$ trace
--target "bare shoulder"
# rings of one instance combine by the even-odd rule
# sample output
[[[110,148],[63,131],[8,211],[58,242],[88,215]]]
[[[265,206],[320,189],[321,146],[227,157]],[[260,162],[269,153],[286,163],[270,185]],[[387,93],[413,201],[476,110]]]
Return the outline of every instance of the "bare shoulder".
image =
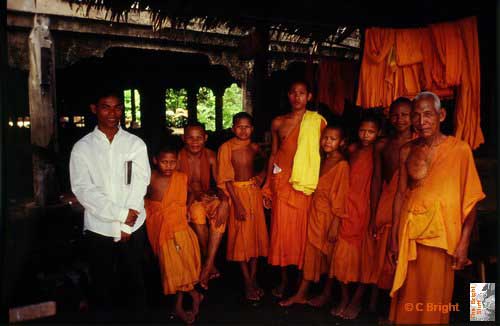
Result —
[[[386,137],[378,139],[375,143],[375,145],[374,147],[377,152],[383,151],[383,150],[387,145],[389,143],[389,139]]]
[[[208,157],[209,161],[211,164],[216,162],[216,155],[214,151],[210,149],[207,148],[205,149]]]
[[[400,159],[402,160],[406,160],[406,159],[413,148],[417,146],[417,141],[416,139],[403,144],[400,148]]]
[[[272,121],[271,125],[271,129],[275,131],[276,130],[280,128],[283,124],[286,119],[286,115],[282,115],[275,117]]]
[[[356,152],[358,148],[358,144],[357,143],[353,143],[349,145],[347,149],[349,151],[347,152],[351,154]]]

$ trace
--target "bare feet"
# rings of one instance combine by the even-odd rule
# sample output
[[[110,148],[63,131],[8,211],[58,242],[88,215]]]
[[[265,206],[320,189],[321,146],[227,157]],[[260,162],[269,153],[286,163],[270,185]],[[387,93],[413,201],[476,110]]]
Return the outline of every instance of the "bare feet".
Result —
[[[176,307],[175,311],[175,315],[181,320],[187,324],[191,324],[194,322],[195,318],[195,317],[191,311],[186,311],[183,309],[177,309]]]
[[[361,310],[361,305],[357,305],[349,304],[348,306],[340,316],[344,319],[352,320],[353,319],[357,318],[358,315]]]
[[[260,287],[256,281],[254,281],[253,284],[253,286],[260,298],[262,298],[264,295],[264,290]]]
[[[316,307],[320,307],[324,306],[330,299],[330,296],[324,295],[320,295],[318,296],[313,298],[309,300],[308,301],[307,303],[311,306]]]
[[[202,294],[197,291],[193,291],[191,295],[193,300],[193,310],[192,312],[194,316],[197,316],[199,309],[200,304],[203,300],[204,298],[203,294]]]
[[[251,301],[259,301],[261,298],[261,296],[259,295],[257,290],[251,285],[247,285],[246,287],[245,285],[245,296],[246,300]]]
[[[280,284],[280,285],[272,290],[272,295],[278,298],[283,298],[285,289],[285,284],[281,283]]]
[[[341,300],[341,302],[336,306],[331,309],[330,313],[334,316],[341,317],[345,310],[348,304],[348,300]]]
[[[283,307],[287,307],[292,305],[295,304],[305,304],[307,303],[307,299],[304,297],[299,295],[295,295],[285,300],[279,302],[279,305]]]
[[[209,277],[210,281],[211,279],[215,279],[220,277],[220,273],[216,267],[214,266],[213,266],[210,273]]]
[[[211,267],[204,267],[201,272],[200,275],[200,285],[203,289],[207,290],[208,288],[208,282],[210,278],[210,275]]]

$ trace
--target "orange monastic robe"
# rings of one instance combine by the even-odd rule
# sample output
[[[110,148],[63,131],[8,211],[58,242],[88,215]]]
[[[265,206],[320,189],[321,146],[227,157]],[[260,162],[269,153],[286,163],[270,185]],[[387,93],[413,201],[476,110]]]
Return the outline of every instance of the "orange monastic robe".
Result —
[[[322,274],[328,273],[332,262],[333,244],[329,241],[329,237],[335,237],[337,233],[340,218],[345,218],[346,214],[346,197],[349,186],[349,163],[344,160],[337,163],[328,171],[324,174],[320,176],[317,188],[313,195],[309,217],[309,222],[307,232],[307,241],[304,260],[303,275],[304,279],[310,281],[318,282]]]
[[[272,199],[271,235],[268,262],[272,265],[282,266],[295,265],[300,269],[302,269],[307,236],[307,223],[311,196],[306,195],[302,192],[295,190],[289,181],[291,176],[294,158],[297,148],[300,125],[299,123],[281,143],[280,147],[274,158],[273,163],[282,170],[278,173],[273,173],[271,176],[270,188],[263,189],[263,192]],[[321,128],[325,125],[322,121]]]
[[[404,304],[450,304],[452,299],[454,276],[454,272],[451,267],[452,257],[460,240],[463,224],[476,203],[485,197],[475,165],[471,150],[468,144],[449,135],[446,140],[437,147],[434,160],[431,164],[427,175],[420,185],[406,192],[400,216],[399,241],[399,255],[391,294],[392,299],[389,319],[397,323],[426,324],[448,323],[450,315],[437,311],[407,311]]]
[[[350,170],[350,185],[347,197],[346,217],[341,220],[338,239],[333,254],[335,258],[331,271],[331,275],[335,277],[340,281],[345,283],[361,281],[361,256],[363,241],[367,231],[370,213],[370,191],[373,168],[373,149],[361,151],[356,159],[351,163]]]
[[[392,226],[392,211],[394,199],[397,190],[399,177],[399,172],[395,171],[389,183],[384,180],[382,187],[382,192],[379,199],[375,220],[377,231],[377,235],[375,243],[374,255],[372,263],[373,265],[371,276],[377,286],[382,289],[389,290],[392,286],[394,272],[389,263],[387,256],[388,248],[390,244],[390,238]]]
[[[184,173],[175,171],[171,177],[170,184],[163,197],[162,202],[145,199],[145,206],[147,214],[146,225],[149,240],[154,253],[158,257],[162,279],[163,290],[165,295],[174,294],[178,291],[190,291],[199,280],[199,276],[201,269],[199,244],[196,235],[188,225],[186,205],[187,197],[187,177]]]
[[[232,164],[232,153],[250,145],[250,141],[240,141],[235,137],[221,145],[218,154],[218,185],[230,197],[227,191],[225,182],[233,181],[233,188],[236,194],[241,201],[247,214],[247,219],[243,221],[237,220],[235,216],[234,204],[231,202],[230,214],[228,224],[227,252],[226,256],[228,260],[237,261],[248,261],[252,258],[256,258],[260,256],[266,257],[268,252],[268,234],[265,219],[262,194],[261,190],[253,178],[247,181],[234,181],[234,170]]]
[[[207,217],[214,215],[220,203],[219,199],[214,196],[209,196],[213,198],[208,202],[195,200],[188,208],[192,223],[203,225],[207,223]],[[204,192],[208,193],[210,189],[210,181],[211,169],[209,159],[209,149],[204,148],[202,151],[200,161],[200,175],[201,187]],[[179,153],[178,170],[184,172],[188,177],[188,183],[190,176],[190,169],[187,150],[183,148]],[[210,225],[213,225],[213,231],[220,233],[224,233],[226,227],[225,223],[216,228],[214,224],[214,219],[209,219]]]

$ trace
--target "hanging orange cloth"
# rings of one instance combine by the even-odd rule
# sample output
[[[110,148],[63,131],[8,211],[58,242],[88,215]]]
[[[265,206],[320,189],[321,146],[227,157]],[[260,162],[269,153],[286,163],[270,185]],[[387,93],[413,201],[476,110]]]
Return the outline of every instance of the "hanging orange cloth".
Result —
[[[389,106],[392,101],[390,91],[392,85],[386,81],[386,77],[388,66],[388,56],[394,47],[395,39],[395,33],[393,29],[375,28],[368,28],[365,33],[365,43],[359,80],[359,84],[356,105],[366,108]]]
[[[475,16],[457,21],[459,26],[465,49],[465,57],[462,61],[464,65],[461,84],[458,89],[455,116],[455,136],[469,143],[473,150],[484,142],[484,138],[480,124],[480,73],[479,50],[477,27],[477,20]]]
[[[463,67],[464,49],[460,30],[458,24],[453,23],[430,24],[430,28],[434,42],[434,48],[441,63],[441,65],[434,65],[432,68],[434,81],[438,87],[443,88],[451,86],[456,86],[461,83]]]
[[[290,133],[286,138],[282,140],[279,148],[273,159],[276,173],[272,173],[270,182],[267,187],[262,190],[264,194],[272,199],[272,208],[270,244],[268,260],[271,265],[285,266],[292,265],[296,265],[302,270],[305,246],[307,237],[307,223],[311,196],[305,195],[303,192],[295,190],[289,180],[291,176],[294,159],[298,144],[298,138],[300,130],[300,124],[298,124]],[[325,127],[325,123],[321,122],[321,130]]]
[[[241,150],[250,145],[250,141],[242,141],[236,138],[233,138],[221,145],[218,152],[218,186],[231,198],[226,186],[226,182],[232,182],[235,194],[239,198],[245,209],[247,216],[246,220],[242,221],[236,219],[234,205],[231,200],[231,208],[228,223],[228,229],[227,248],[226,259],[233,261],[248,261],[252,258],[262,257],[266,257],[268,252],[268,234],[265,219],[262,194],[261,190],[253,178],[247,181],[235,181],[235,175],[232,163],[232,157],[235,151]]]
[[[390,319],[398,323],[431,324],[447,322],[449,314],[439,314],[426,311],[415,314],[403,313],[405,304],[415,302],[446,304],[450,303],[453,287],[453,281],[449,284],[449,278],[453,279],[451,265],[451,257],[455,252],[462,233],[462,227],[468,215],[476,204],[485,197],[475,165],[470,146],[466,143],[449,135],[446,140],[436,149],[435,157],[422,184],[406,192],[401,211],[399,233],[399,255],[393,285],[390,294],[393,299],[391,306]],[[432,281],[421,283],[417,288],[412,282],[417,279],[428,279],[428,272],[433,269]]]
[[[205,192],[210,189],[210,177],[211,171],[209,159],[208,154],[208,149],[204,148],[201,153],[200,162],[200,178],[202,190]],[[184,148],[179,151],[179,155],[178,164],[179,165],[178,170],[185,173],[188,177],[188,183],[190,176],[190,168],[188,160],[188,156],[189,154],[185,148]]]
[[[346,214],[346,197],[349,186],[349,166],[347,161],[344,160],[337,163],[328,171],[324,175],[320,176],[319,183],[312,200],[307,235],[307,242],[305,254],[303,276],[305,280],[318,282],[322,274],[328,272],[332,259],[333,245],[328,239],[337,235],[340,218],[345,218]]]
[[[397,67],[392,99],[393,100],[401,96],[413,97],[421,91],[421,82],[423,55],[422,53],[423,29],[402,29],[400,30],[396,30],[396,59]]]
[[[187,198],[187,177],[184,173],[175,171],[171,177],[169,187],[166,189],[161,202],[145,199],[145,207],[147,215],[146,222],[148,237],[150,243],[154,254],[158,257],[162,279],[163,290],[165,295],[174,294],[178,291],[190,291],[198,281],[201,268],[200,251],[197,237],[188,225],[186,204]]]
[[[332,112],[337,115],[342,115],[344,110],[345,100],[349,100],[352,102],[354,98],[354,83],[356,71],[355,63],[342,61],[332,58],[322,58],[320,62],[318,74],[318,101],[327,105]]]

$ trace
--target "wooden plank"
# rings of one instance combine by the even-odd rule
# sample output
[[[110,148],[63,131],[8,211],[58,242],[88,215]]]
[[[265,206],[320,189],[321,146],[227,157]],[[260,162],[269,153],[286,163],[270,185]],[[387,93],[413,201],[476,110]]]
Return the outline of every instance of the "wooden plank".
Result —
[[[9,309],[9,322],[13,323],[36,319],[52,316],[56,314],[56,302],[52,301],[45,302],[26,306],[13,308]]]

